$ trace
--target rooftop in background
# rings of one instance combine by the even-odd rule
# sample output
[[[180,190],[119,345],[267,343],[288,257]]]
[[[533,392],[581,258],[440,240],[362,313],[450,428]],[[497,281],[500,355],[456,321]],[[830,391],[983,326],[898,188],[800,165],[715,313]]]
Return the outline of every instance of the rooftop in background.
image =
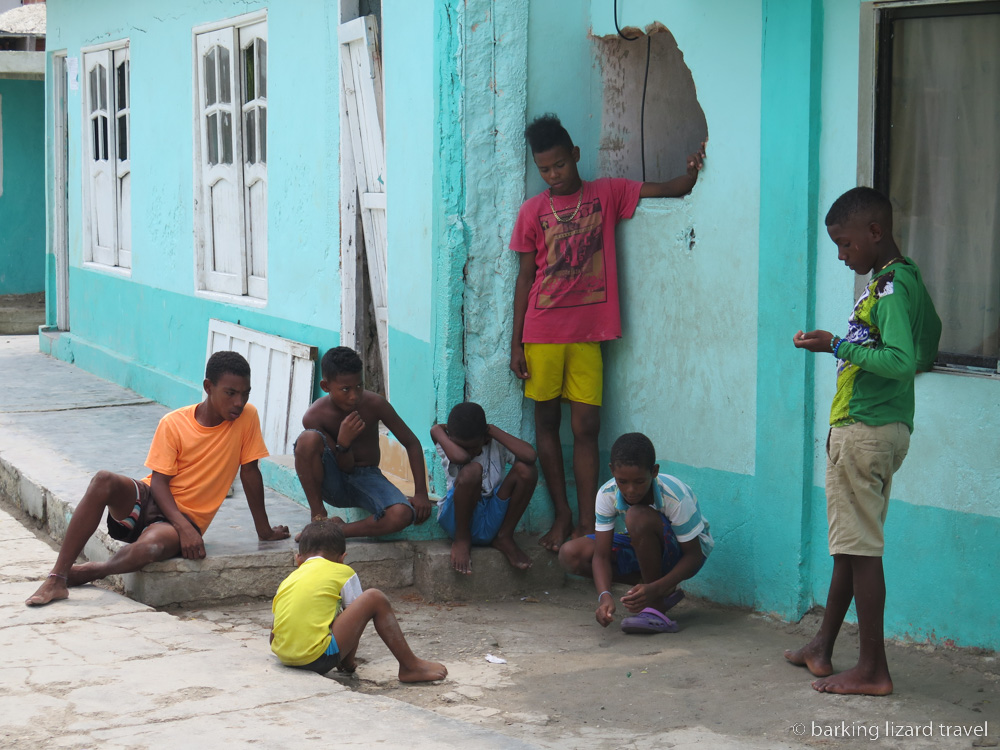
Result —
[[[46,3],[41,3],[17,7],[0,14],[0,34],[26,36],[44,36],[46,32]]]
[[[0,14],[0,78],[43,80],[45,67],[46,4],[42,2],[13,8]]]

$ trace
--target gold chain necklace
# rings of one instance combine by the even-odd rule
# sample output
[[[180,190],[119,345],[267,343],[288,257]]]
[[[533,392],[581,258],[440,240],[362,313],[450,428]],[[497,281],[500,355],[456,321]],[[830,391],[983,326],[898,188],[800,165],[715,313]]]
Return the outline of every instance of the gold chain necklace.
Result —
[[[889,266],[904,259],[900,256],[899,256],[890,260],[879,269],[876,273],[879,273],[884,270]]]
[[[568,223],[575,219],[582,205],[583,186],[582,182],[578,201],[575,209],[571,215],[565,219],[560,216],[554,205],[551,188],[549,192],[549,200],[550,208],[558,223]]]

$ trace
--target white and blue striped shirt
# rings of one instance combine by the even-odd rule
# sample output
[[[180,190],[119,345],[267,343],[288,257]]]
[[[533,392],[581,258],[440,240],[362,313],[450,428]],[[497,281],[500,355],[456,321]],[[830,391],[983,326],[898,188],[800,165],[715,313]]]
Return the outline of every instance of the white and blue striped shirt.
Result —
[[[709,523],[701,514],[695,495],[689,486],[675,477],[660,473],[653,485],[654,498],[652,507],[668,519],[679,542],[689,541],[698,537],[703,555],[707,558],[714,546],[714,541],[709,530]],[[615,480],[611,479],[598,490],[596,501],[596,531],[616,531],[616,522],[621,533],[625,533],[624,516],[629,507],[619,491]]]

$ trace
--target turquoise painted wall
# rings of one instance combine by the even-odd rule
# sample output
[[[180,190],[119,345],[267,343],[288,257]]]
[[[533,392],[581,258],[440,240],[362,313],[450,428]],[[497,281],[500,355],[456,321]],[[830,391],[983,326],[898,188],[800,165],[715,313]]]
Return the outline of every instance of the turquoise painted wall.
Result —
[[[45,269],[44,117],[44,85],[41,81],[0,79],[0,130],[2,134],[2,193],[0,197],[0,295],[34,293],[44,291]]]
[[[69,91],[69,214],[71,334],[57,348],[65,357],[176,407],[200,392],[209,318],[216,317],[314,345],[322,351],[339,343],[339,86],[335,11],[322,2],[282,3],[269,10],[268,193],[268,297],[265,305],[212,298],[194,291],[193,198],[192,27],[268,7],[266,3],[229,0],[187,0],[173,4],[169,14],[159,13],[155,2],[122,4],[106,0],[86,5],[57,0],[48,4],[50,23],[47,48],[82,60],[81,47],[128,38],[131,63],[132,270],[129,276],[82,264],[81,85]],[[300,49],[315,49],[304,76]],[[48,195],[53,191],[52,165],[48,165]],[[52,144],[52,121],[47,122],[46,139]],[[50,276],[46,289],[54,295],[56,281]]]
[[[435,366],[432,361],[435,292],[432,260],[436,251],[436,213],[442,209],[435,201],[440,160],[444,158],[432,148],[438,123],[435,106],[435,24],[434,3],[429,0],[383,5],[383,74],[385,78],[385,117],[388,249],[389,335],[389,398],[398,412],[429,450],[429,430],[436,416]]]

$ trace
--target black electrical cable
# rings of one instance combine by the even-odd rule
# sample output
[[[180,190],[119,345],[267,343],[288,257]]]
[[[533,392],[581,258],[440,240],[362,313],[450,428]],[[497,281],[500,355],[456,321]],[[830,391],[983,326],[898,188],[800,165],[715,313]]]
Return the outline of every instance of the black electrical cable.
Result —
[[[645,150],[644,137],[644,123],[645,107],[651,51],[651,35],[647,35],[647,50],[641,102],[640,127],[640,144],[642,176],[642,181],[646,182]],[[614,20],[617,33],[623,39],[627,41],[637,41],[642,36],[629,37],[625,36],[619,26],[617,16],[617,0],[614,0]]]

